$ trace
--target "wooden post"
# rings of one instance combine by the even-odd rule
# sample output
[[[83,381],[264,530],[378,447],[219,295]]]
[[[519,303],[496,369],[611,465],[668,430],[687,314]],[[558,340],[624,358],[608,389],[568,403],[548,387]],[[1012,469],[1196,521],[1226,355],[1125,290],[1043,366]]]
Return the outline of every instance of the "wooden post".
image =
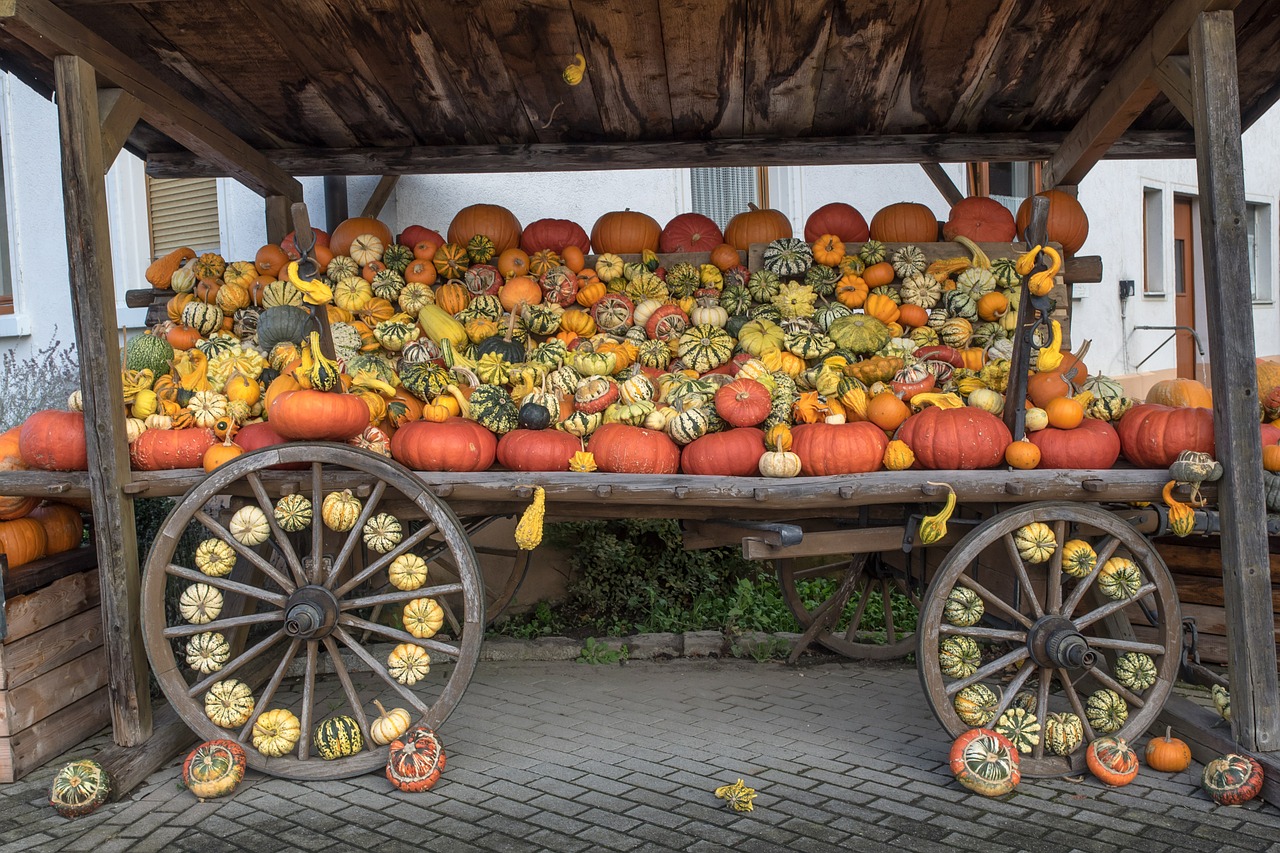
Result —
[[[1200,13],[1190,33],[1192,89],[1210,349],[1216,443],[1225,468],[1218,501],[1221,514],[1221,545],[1234,737],[1245,749],[1268,751],[1280,750],[1280,708],[1277,703],[1277,660],[1274,646],[1268,546],[1263,495],[1254,331],[1247,251],[1242,148],[1233,12],[1219,11]]]
[[[70,281],[85,417],[90,488],[101,585],[102,613],[109,671],[109,691],[115,739],[122,746],[138,745],[151,737],[152,725],[147,663],[143,650],[138,611],[140,583],[133,501],[122,489],[131,479],[124,417],[122,384],[98,100],[94,68],[77,56],[58,56],[54,63],[61,140],[65,215]]]
[[[290,231],[289,219],[290,199],[280,195],[268,195],[265,199],[266,230],[268,243],[279,244]]]

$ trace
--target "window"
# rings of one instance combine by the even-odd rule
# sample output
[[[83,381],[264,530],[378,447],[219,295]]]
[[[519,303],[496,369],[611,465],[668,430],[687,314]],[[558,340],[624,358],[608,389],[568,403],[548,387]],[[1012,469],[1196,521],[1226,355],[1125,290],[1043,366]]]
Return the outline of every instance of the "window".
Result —
[[[692,210],[709,217],[723,230],[733,216],[747,210],[749,202],[764,207],[761,193],[764,182],[760,178],[761,169],[753,167],[728,167],[724,168],[690,168]]]
[[[968,163],[969,194],[989,197],[999,202],[1016,215],[1018,208],[1024,200],[1042,189],[1040,163],[1018,162],[1000,162],[996,163]]]
[[[1161,295],[1165,293],[1164,280],[1164,241],[1163,194],[1160,189],[1144,188],[1143,195],[1144,272],[1144,294]],[[1175,245],[1174,258],[1176,263],[1181,264],[1183,256],[1182,247]]]
[[[1268,302],[1272,299],[1271,226],[1271,205],[1247,202],[1246,208],[1247,248],[1252,299],[1256,302]]]
[[[221,242],[216,179],[164,179],[148,178],[148,208],[150,220],[151,256],[154,259],[186,245],[198,253],[219,251]]]
[[[14,312],[10,256],[8,219],[7,214],[7,197],[5,184],[4,169],[0,165],[0,315],[10,314]],[[0,158],[1,165],[4,158]]]

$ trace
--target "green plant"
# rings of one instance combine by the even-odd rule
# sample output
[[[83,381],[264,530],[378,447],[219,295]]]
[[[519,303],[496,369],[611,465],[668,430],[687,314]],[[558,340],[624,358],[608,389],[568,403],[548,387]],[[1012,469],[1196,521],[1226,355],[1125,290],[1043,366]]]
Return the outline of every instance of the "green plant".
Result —
[[[595,665],[618,663],[623,662],[629,658],[629,649],[624,645],[616,650],[609,648],[605,643],[598,641],[593,637],[587,637],[577,662]]]
[[[791,649],[790,645],[784,638],[770,636],[747,645],[735,640],[730,646],[730,654],[736,658],[750,657],[757,662],[762,662],[773,659],[782,659],[787,657]]]
[[[65,408],[70,394],[79,387],[78,357],[74,344],[64,345],[58,337],[56,325],[50,341],[41,348],[32,348],[30,356],[20,358],[18,350],[7,350],[0,359],[0,386],[7,390],[0,404],[0,431],[7,430],[22,423],[34,411]]]

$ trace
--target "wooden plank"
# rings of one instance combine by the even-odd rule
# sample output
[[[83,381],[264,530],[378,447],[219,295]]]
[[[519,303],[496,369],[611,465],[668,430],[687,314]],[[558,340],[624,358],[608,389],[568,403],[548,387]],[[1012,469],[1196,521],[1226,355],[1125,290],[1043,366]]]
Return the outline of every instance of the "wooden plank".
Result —
[[[148,738],[151,729],[148,669],[143,649],[137,608],[139,599],[139,572],[133,502],[122,489],[131,480],[123,409],[118,403],[122,394],[120,348],[118,342],[108,220],[94,69],[78,56],[60,56],[55,58],[67,242],[74,319],[80,356],[80,383],[84,401],[88,461],[102,592],[102,621],[106,628],[114,732],[119,743],[137,743]]]
[[[1065,134],[1058,132],[991,134],[908,134],[790,139],[760,138],[657,142],[553,142],[518,145],[456,145],[371,148],[304,148],[262,151],[263,156],[289,173],[315,175],[451,174],[455,173],[577,171],[616,169],[660,169],[717,166],[865,165],[928,161],[947,162],[1036,160],[1048,158],[1061,147]],[[1135,131],[1117,141],[1107,152],[1107,158],[1188,158],[1194,155],[1192,135],[1186,131]],[[154,177],[216,177],[229,175],[229,169],[189,152],[158,152],[147,156],[147,172]]]
[[[1189,57],[1181,55],[1167,57],[1154,68],[1153,75],[1161,90],[1187,121],[1194,125],[1194,112],[1191,88]]]
[[[377,218],[381,213],[395,188],[400,176],[390,175],[381,178],[366,203],[360,216],[364,217]]]
[[[54,757],[66,751],[69,745],[79,743],[102,729],[109,719],[109,692],[107,688],[101,688],[67,707],[51,715],[16,735],[0,739],[0,782],[12,782]]]
[[[143,103],[142,119],[197,154],[217,164],[246,185],[263,195],[274,192],[298,199],[302,198],[301,184],[272,163],[115,46],[46,0],[3,0],[0,4],[0,24],[6,32],[54,59],[56,67],[61,57],[70,54],[79,55],[113,85],[126,90]],[[95,97],[95,137],[99,129]],[[90,93],[96,92],[96,82],[89,80]],[[100,149],[94,159],[101,163]]]
[[[673,138],[678,139],[735,138],[743,135],[745,84],[746,42],[745,2],[726,3],[721,0],[660,0],[662,41],[672,120]],[[718,166],[741,165],[763,165],[759,163],[738,163],[716,162]]]
[[[1280,750],[1280,707],[1277,703],[1277,659],[1274,644],[1254,641],[1269,634],[1273,618],[1265,505],[1255,497],[1262,494],[1261,444],[1257,422],[1258,396],[1254,358],[1254,323],[1251,305],[1242,150],[1233,15],[1229,10],[1200,14],[1190,33],[1205,290],[1208,300],[1210,371],[1214,396],[1214,433],[1226,471],[1220,483],[1221,542],[1233,697],[1233,735],[1244,746],[1264,752]]]
[[[907,2],[874,2],[865,4],[837,3],[832,5],[830,33],[814,107],[813,132],[818,135],[845,133],[852,128],[879,128],[883,113],[880,107],[888,102],[898,81],[899,71],[906,57],[913,27],[922,4]]]
[[[1152,734],[1163,734],[1166,727],[1172,727],[1176,735],[1188,743],[1193,757],[1203,764],[1223,755],[1231,753],[1248,753],[1263,766],[1263,784],[1260,797],[1274,806],[1280,806],[1280,761],[1275,753],[1252,751],[1232,738],[1228,724],[1214,710],[1198,704],[1184,696],[1174,694],[1169,696],[1152,729]],[[1233,693],[1232,704],[1233,717],[1237,700]]]
[[[107,679],[106,657],[103,648],[99,646],[25,684],[0,691],[0,737],[15,735],[55,712],[105,686]]]
[[[5,603],[6,634],[3,642],[9,644],[80,613],[87,609],[99,607],[100,601],[100,591],[98,574],[95,568],[89,571],[81,572],[60,579],[47,586],[32,593],[9,598]]]
[[[102,644],[102,617],[100,609],[94,607],[14,642],[0,645],[0,689],[11,689],[25,683],[38,676],[81,656],[87,651]]]
[[[112,779],[111,801],[124,799],[153,773],[199,740],[185,724],[170,705],[166,703],[156,708],[153,735],[143,744],[134,747],[110,746],[96,756],[96,760],[102,765]]]
[[[852,553],[876,553],[884,551],[901,551],[905,532],[905,527],[888,527],[857,530],[808,532],[800,544],[789,546],[773,545],[765,541],[744,539],[741,544],[744,558],[751,560],[810,557]],[[968,530],[953,526],[944,537],[930,547],[943,547],[955,544]],[[918,535],[913,538],[913,545],[921,547]]]
[[[267,242],[277,244],[281,243],[291,229],[289,222],[289,209],[292,202],[287,197],[279,195],[268,195],[265,200],[265,210]],[[150,326],[150,315],[147,322]]]
[[[1222,578],[1209,578],[1174,572],[1172,576],[1177,587],[1179,599],[1184,602],[1222,607],[1226,601]],[[1273,611],[1280,611],[1280,586],[1271,585],[1271,599]]]
[[[660,18],[660,0],[603,0],[599,2],[573,4],[573,14],[604,131],[612,137],[631,140],[669,138],[672,132],[672,114],[664,56],[652,43],[653,22]]]
[[[921,167],[947,202],[953,206],[957,204],[965,198],[965,194],[959,189],[939,163],[935,162],[921,162]]]
[[[1190,29],[1200,13],[1207,9],[1235,7],[1237,0],[1175,0],[1114,74],[1110,81],[1045,166],[1042,175],[1043,185],[1049,189],[1061,184],[1076,185],[1143,111],[1160,90],[1152,76],[1156,66],[1172,53],[1180,52]]]
[[[767,134],[786,137],[809,135],[813,125],[816,97],[826,56],[832,0],[808,0],[802,3],[747,3],[744,117],[743,134],[750,136]]]
[[[1218,545],[1218,539],[1214,538],[1211,545],[1204,547],[1168,544],[1164,542],[1157,542],[1157,550],[1172,572],[1221,578],[1223,570],[1222,555]],[[1280,584],[1280,553],[1269,553],[1270,578],[1271,584]]]
[[[142,115],[142,104],[138,99],[121,89],[103,89],[98,91],[99,112],[101,119],[102,153],[104,168],[108,171]]]
[[[71,551],[33,561],[12,569],[5,569],[4,584],[5,597],[8,599],[35,591],[61,578],[96,567],[96,553],[91,546],[82,546]]]

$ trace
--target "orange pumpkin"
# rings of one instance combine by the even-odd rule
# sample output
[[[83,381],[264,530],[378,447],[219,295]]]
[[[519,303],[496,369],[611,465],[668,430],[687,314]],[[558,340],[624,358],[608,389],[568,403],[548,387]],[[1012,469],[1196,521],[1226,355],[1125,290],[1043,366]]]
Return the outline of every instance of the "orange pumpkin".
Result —
[[[1181,378],[1157,381],[1148,392],[1145,402],[1175,407],[1212,408],[1212,396],[1210,390],[1197,380]]]
[[[175,324],[166,335],[166,341],[176,350],[189,350],[202,338],[199,332],[193,327],[181,324]]]
[[[516,311],[522,306],[526,305],[539,304],[542,300],[542,291],[538,284],[531,278],[527,276],[519,276],[509,279],[500,289],[498,295],[500,302],[507,311]]]
[[[455,281],[449,281],[436,288],[435,295],[435,304],[440,308],[450,314],[456,314],[466,308],[470,301],[470,293],[462,283]]]
[[[881,293],[872,293],[866,297],[863,307],[865,313],[878,319],[887,325],[898,321],[900,314],[899,307],[892,298]]]
[[[714,248],[711,253],[710,258],[711,263],[723,272],[741,264],[742,262],[741,257],[737,249],[733,246],[727,243],[721,243]]]
[[[1081,205],[1075,197],[1056,189],[1050,189],[1037,194],[1048,198],[1050,202],[1046,235],[1049,241],[1061,244],[1065,253],[1073,254],[1081,248],[1088,235],[1088,219]],[[1026,239],[1025,232],[1030,220],[1032,199],[1028,198],[1020,205],[1016,218],[1019,238]]]
[[[754,243],[768,243],[781,238],[790,238],[793,234],[789,218],[780,211],[772,209],[760,209],[754,204],[748,203],[749,210],[735,215],[729,222],[724,233],[725,242],[739,250],[746,251]]]
[[[570,271],[576,274],[582,271],[585,266],[585,256],[581,248],[575,245],[566,245],[561,253],[563,263]]]
[[[447,236],[449,242],[465,246],[474,236],[483,235],[493,243],[495,252],[499,255],[511,248],[518,246],[522,231],[519,221],[511,211],[499,205],[491,204],[474,204],[459,210],[448,227]]]
[[[1037,445],[1024,439],[1012,442],[1005,448],[1005,458],[1010,466],[1017,469],[1028,470],[1036,468],[1041,459],[1041,450]]]
[[[930,312],[920,306],[908,303],[898,306],[899,312],[898,322],[903,326],[909,328],[918,328],[927,325]]]
[[[255,256],[254,265],[259,275],[277,276],[281,270],[285,268],[289,260],[283,249],[277,244],[267,244],[259,248]]]
[[[910,407],[890,391],[883,391],[875,396],[869,401],[867,409],[867,420],[879,427],[887,432],[891,432],[899,427],[911,414]]]
[[[1074,429],[1080,425],[1084,417],[1084,410],[1082,405],[1074,399],[1069,397],[1057,397],[1048,401],[1044,408],[1048,416],[1050,426],[1057,429]]]
[[[44,528],[40,522],[28,517],[0,522],[0,547],[8,560],[8,567],[12,569],[45,556],[47,552],[47,538]]]
[[[841,279],[836,288],[836,298],[841,304],[854,309],[862,307],[869,294],[869,286],[862,277],[854,273],[846,273]]]
[[[1016,235],[1017,228],[1012,213],[997,201],[988,197],[972,196],[961,200],[952,206],[949,217],[942,230],[943,239],[949,241],[959,234],[976,242],[1011,242]]]
[[[179,293],[170,298],[166,304],[166,314],[170,321],[174,323],[180,323],[183,311],[186,305],[194,300],[194,295],[191,293]]]
[[[361,235],[372,235],[378,239],[384,247],[392,244],[393,240],[389,227],[378,219],[371,217],[352,217],[341,222],[333,230],[330,235],[328,247],[332,254],[345,255],[349,255],[352,242]]]
[[[915,243],[936,241],[939,232],[936,216],[930,208],[923,204],[911,202],[899,202],[883,208],[875,214],[870,225],[871,238],[883,242],[900,242]]]
[[[529,270],[530,258],[528,254],[519,248],[511,248],[501,253],[498,257],[496,265],[503,277],[509,279],[516,276],[527,274]]]
[[[980,318],[986,321],[993,321],[1004,315],[1009,309],[1009,300],[1004,294],[997,291],[993,291],[980,297],[977,304],[977,311]]]
[[[47,547],[45,552],[50,555],[61,553],[78,547],[83,543],[84,520],[79,509],[63,503],[49,503],[31,512],[30,517],[40,523],[45,530]]]
[[[889,284],[894,280],[895,274],[892,264],[885,262],[881,262],[867,267],[862,273],[862,277],[869,287],[874,288]]]
[[[435,283],[438,277],[438,273],[433,263],[429,260],[417,259],[410,263],[404,271],[405,282],[425,284],[429,286]]]
[[[622,211],[614,211],[603,214],[596,222],[591,233],[591,246],[596,253],[637,254],[646,251],[657,251],[662,228],[657,221],[647,214],[627,208]]]

